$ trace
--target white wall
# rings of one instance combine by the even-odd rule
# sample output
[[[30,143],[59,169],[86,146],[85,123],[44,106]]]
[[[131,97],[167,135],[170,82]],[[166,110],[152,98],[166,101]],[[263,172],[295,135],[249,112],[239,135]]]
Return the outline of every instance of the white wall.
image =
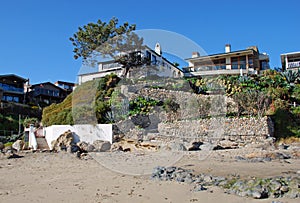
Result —
[[[47,142],[50,149],[52,149],[51,143],[52,141],[57,139],[60,135],[69,130],[73,133],[75,138],[75,142],[84,141],[91,144],[96,140],[108,141],[112,144],[112,125],[110,124],[102,124],[92,125],[86,124],[88,125],[55,125],[44,128],[44,134]]]

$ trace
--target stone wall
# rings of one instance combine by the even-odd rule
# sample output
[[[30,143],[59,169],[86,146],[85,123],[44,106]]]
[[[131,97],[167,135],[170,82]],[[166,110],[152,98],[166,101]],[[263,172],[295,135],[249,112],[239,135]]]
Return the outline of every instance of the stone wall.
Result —
[[[155,139],[159,140],[170,141],[179,139],[184,141],[191,142],[194,140],[205,142],[213,142],[215,143],[221,140],[235,142],[239,145],[245,145],[251,143],[257,143],[261,144],[265,142],[270,142],[266,138],[273,136],[274,128],[271,119],[267,117],[257,118],[229,118],[225,117],[226,113],[230,113],[237,112],[237,107],[233,99],[222,95],[199,95],[186,91],[175,91],[171,90],[147,88],[142,85],[134,85],[130,87],[122,88],[121,92],[130,100],[131,100],[140,95],[162,101],[169,99],[176,102],[180,107],[170,120],[170,113],[157,109],[149,117],[151,125],[144,129],[139,129],[139,133],[147,137],[147,134],[151,133],[155,133]],[[119,130],[123,132],[127,137],[131,137],[137,133],[132,130],[136,127],[130,120],[122,121],[117,124]]]
[[[158,127],[159,135],[169,137],[175,138],[179,138],[188,141],[192,141],[194,140],[206,142],[214,142],[224,140],[233,141],[240,145],[253,144],[253,143],[258,144],[268,140],[266,138],[273,136],[274,131],[274,127],[272,122],[270,118],[266,117],[258,118],[252,118],[217,118],[194,120],[184,120],[171,123],[159,123]]]
[[[232,98],[227,97],[222,95],[207,95],[195,94],[190,92],[180,91],[176,91],[161,89],[142,88],[139,92],[139,94],[145,96],[153,98],[158,100],[165,101],[166,99],[170,99],[174,101],[180,105],[177,115],[179,120],[186,119],[190,119],[195,118],[204,117],[208,115],[219,114],[223,115],[227,112],[237,112],[237,108]]]

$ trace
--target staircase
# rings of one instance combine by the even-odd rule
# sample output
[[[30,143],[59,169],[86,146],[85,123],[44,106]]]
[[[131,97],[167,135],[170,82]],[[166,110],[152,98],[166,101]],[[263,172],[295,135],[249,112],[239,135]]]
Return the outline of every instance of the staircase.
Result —
[[[44,150],[50,150],[46,140],[44,137],[36,137],[37,143],[37,147],[38,145],[37,149]]]

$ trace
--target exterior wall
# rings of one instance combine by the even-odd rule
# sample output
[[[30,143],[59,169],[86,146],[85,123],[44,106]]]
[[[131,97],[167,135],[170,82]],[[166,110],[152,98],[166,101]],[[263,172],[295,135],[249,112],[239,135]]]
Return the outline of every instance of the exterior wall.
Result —
[[[115,69],[111,71],[107,71],[97,72],[92,74],[88,74],[80,75],[78,77],[78,81],[79,85],[85,82],[100,78],[104,77],[109,74],[114,73],[120,77],[122,75],[123,71],[119,69]]]
[[[72,125],[74,126],[68,125],[55,125],[44,128],[44,134],[49,147],[51,150],[51,142],[57,139],[60,135],[69,130],[73,132],[75,139],[76,137],[75,142],[84,141],[92,144],[95,140],[99,140],[108,141],[112,144],[112,125],[110,124],[99,124],[95,125]]]

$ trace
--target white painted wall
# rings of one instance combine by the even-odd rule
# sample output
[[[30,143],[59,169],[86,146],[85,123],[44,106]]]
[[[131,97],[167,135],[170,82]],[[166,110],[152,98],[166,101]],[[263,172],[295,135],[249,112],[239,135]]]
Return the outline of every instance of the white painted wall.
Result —
[[[52,141],[57,139],[60,135],[69,130],[75,135],[75,142],[84,141],[91,144],[96,140],[108,141],[112,144],[112,125],[110,124],[101,124],[93,125],[87,124],[85,125],[55,125],[44,128],[44,134],[47,142],[50,149],[52,149],[51,143]]]
[[[85,82],[104,77],[109,74],[114,73],[118,75],[120,77],[122,74],[122,70],[117,70],[114,68],[115,69],[111,69],[111,71],[105,71],[97,72],[92,74],[88,74],[80,75],[78,77],[78,81],[79,85]]]

